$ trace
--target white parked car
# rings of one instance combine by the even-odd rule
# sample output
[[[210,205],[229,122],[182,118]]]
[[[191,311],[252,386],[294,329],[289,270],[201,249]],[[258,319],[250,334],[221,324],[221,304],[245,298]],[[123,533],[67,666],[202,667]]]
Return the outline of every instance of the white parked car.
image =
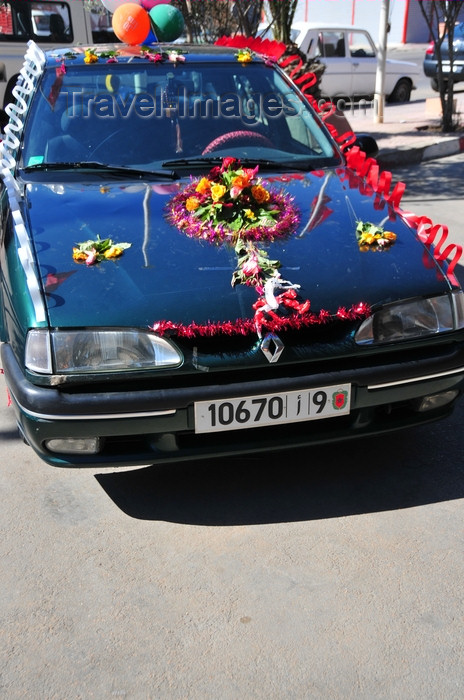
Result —
[[[323,95],[334,101],[341,97],[355,99],[374,96],[378,57],[377,48],[369,33],[364,29],[335,25],[298,22],[292,26],[292,39],[299,48],[311,58],[319,58],[326,67],[321,80],[321,90]],[[385,76],[385,94],[388,102],[406,102],[410,100],[411,92],[415,87],[414,82],[420,74],[419,66],[411,62],[392,60],[387,58]]]

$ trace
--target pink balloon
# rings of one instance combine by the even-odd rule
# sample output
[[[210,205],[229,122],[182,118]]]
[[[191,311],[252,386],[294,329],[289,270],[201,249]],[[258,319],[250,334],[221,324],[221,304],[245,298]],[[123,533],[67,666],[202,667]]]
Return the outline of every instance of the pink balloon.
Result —
[[[141,4],[144,9],[148,11],[157,5],[162,4],[169,4],[171,0],[141,0]]]

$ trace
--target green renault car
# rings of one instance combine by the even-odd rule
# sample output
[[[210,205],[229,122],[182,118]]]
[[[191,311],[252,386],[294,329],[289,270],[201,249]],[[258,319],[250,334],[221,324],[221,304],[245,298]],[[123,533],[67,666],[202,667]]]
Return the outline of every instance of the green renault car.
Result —
[[[35,452],[50,465],[69,467],[119,467],[291,448],[386,433],[448,416],[462,393],[464,378],[464,300],[453,271],[457,257],[438,251],[429,234],[404,213],[381,177],[376,180],[356,142],[343,149],[326,122],[278,65],[267,56],[228,47],[180,45],[80,47],[44,51],[30,43],[2,147],[0,298],[1,362],[20,433]]]

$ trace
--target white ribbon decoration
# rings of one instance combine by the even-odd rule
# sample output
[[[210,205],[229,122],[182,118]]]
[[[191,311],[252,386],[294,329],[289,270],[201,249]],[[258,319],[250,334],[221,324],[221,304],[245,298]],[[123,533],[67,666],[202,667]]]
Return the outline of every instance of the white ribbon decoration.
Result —
[[[24,127],[22,116],[28,109],[27,99],[32,93],[45,63],[45,56],[43,52],[34,42],[30,40],[18,81],[12,92],[17,102],[8,104],[5,111],[10,119],[4,130],[5,136],[1,144],[0,161],[1,174],[9,199],[15,234],[19,244],[18,251],[18,256],[24,271],[27,285],[35,312],[37,322],[44,322],[46,318],[45,308],[39,283],[35,268],[35,261],[31,248],[28,234],[21,211],[20,204],[22,194],[18,184],[11,172],[16,166],[16,151],[20,144],[20,136]]]
[[[1,145],[1,164],[2,174],[5,169],[12,170],[16,164],[16,151],[20,144],[20,136],[24,127],[24,123],[22,117],[28,109],[27,99],[35,89],[37,78],[41,75],[45,62],[45,54],[33,41],[29,41],[23,66],[20,71],[18,81],[13,89],[12,93],[17,102],[8,104],[5,111],[10,119],[4,130],[4,138]]]
[[[284,290],[293,289],[300,289],[301,285],[292,283],[289,281],[282,279],[280,273],[275,272],[273,276],[267,280],[264,286],[264,293],[266,304],[261,310],[265,312],[271,310],[275,310],[279,308],[279,304],[276,299],[275,294],[276,290],[280,289]]]

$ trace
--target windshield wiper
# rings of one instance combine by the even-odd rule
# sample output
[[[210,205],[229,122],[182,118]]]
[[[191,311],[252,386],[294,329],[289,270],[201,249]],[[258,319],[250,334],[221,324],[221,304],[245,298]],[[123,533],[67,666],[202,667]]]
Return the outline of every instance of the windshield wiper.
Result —
[[[162,162],[162,167],[180,167],[187,166],[204,165],[221,164],[223,160],[223,157],[216,156],[212,157],[206,156],[208,157],[203,157],[181,158],[177,159],[169,160]]]
[[[240,164],[246,167],[252,167],[258,165],[262,168],[268,168],[274,170],[298,170],[309,171],[315,168],[314,164],[308,164],[307,160],[303,163],[285,162],[278,160],[263,159],[257,158],[239,158]],[[162,167],[181,167],[222,164],[223,157],[215,156],[213,157],[201,157],[183,158],[170,160],[162,162]]]
[[[140,179],[146,179],[152,177],[166,178],[174,180],[179,179],[179,175],[175,172],[158,171],[154,171],[102,163],[97,161],[86,161],[76,162],[69,162],[39,163],[22,168],[24,172],[65,170],[100,170],[117,175],[136,177]]]
[[[310,165],[306,159],[303,163],[288,161],[284,162],[279,160],[259,159],[246,158],[244,159],[240,159],[241,164],[247,166],[259,165],[262,168],[268,168],[276,170],[299,170],[308,171],[316,168],[313,164]]]

